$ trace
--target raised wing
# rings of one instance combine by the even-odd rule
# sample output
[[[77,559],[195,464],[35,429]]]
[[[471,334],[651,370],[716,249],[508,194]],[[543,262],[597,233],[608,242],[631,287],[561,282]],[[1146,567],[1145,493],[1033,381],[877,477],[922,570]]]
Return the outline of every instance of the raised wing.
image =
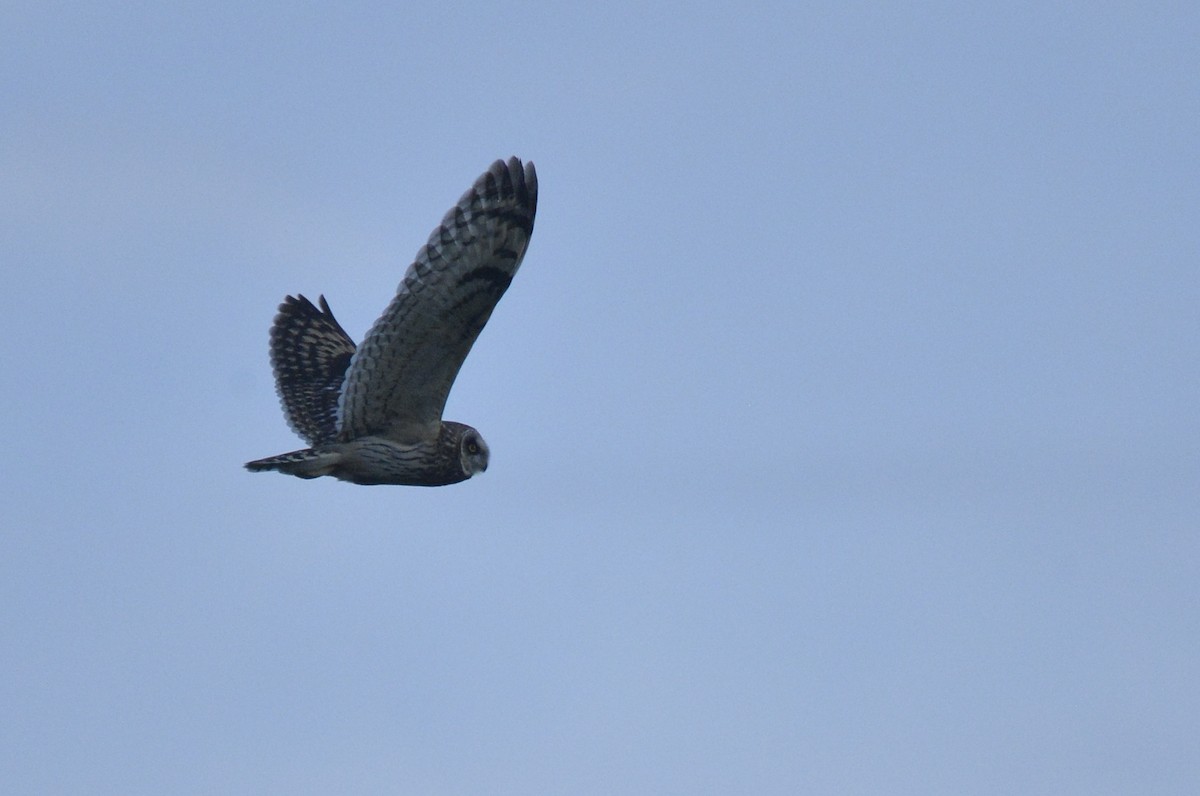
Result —
[[[383,434],[402,442],[436,438],[444,405],[461,365],[521,263],[532,231],[537,201],[537,181],[534,166],[514,158],[495,162],[448,212],[407,271],[393,300],[367,335],[350,364],[341,398],[339,435],[344,441],[368,434]]]
[[[270,333],[270,357],[280,400],[289,426],[312,446],[331,441],[336,437],[339,397],[346,372],[355,350],[355,345],[334,317],[323,296],[319,298],[320,310],[303,296],[288,296],[280,306]]]

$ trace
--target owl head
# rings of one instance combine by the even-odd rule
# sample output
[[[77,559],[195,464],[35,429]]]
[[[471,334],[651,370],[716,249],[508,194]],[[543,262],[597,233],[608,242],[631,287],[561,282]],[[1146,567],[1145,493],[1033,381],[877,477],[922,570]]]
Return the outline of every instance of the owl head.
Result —
[[[467,426],[462,433],[459,443],[459,454],[462,471],[465,477],[469,478],[487,469],[489,457],[489,449],[479,432]]]

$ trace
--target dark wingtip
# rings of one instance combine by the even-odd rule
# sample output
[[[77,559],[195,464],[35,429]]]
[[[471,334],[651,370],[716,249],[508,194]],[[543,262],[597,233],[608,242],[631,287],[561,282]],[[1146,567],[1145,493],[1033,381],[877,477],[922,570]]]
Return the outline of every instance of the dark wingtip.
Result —
[[[318,299],[319,308],[301,293],[294,296],[288,294],[278,308],[277,322],[281,317],[294,316],[319,317],[323,315],[336,322],[326,299],[322,293]]]
[[[459,204],[469,203],[474,195],[480,195],[494,199],[516,197],[522,205],[527,206],[532,210],[536,210],[538,184],[536,170],[532,162],[524,162],[515,155],[506,160],[496,160],[489,167],[476,181],[473,187],[463,194]]]
[[[491,177],[497,181],[500,196],[515,196],[522,205],[529,208],[531,217],[529,227],[532,232],[532,216],[536,213],[538,193],[538,183],[536,169],[532,161],[524,161],[512,155],[507,161],[499,160],[495,161],[484,176],[484,179]]]
[[[524,180],[526,187],[530,194],[536,198],[537,188],[537,179],[536,170],[533,162],[529,161],[524,164]]]
[[[535,167],[533,161],[522,162],[517,156],[511,156],[506,165],[497,160],[497,165],[502,165],[512,182],[514,193],[523,203],[528,205],[532,210],[536,210],[538,185]]]

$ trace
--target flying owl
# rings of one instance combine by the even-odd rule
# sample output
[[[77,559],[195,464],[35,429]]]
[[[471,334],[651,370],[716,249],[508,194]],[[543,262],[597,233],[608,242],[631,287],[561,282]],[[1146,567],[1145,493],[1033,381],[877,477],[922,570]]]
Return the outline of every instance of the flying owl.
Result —
[[[515,158],[495,162],[450,209],[408,269],[394,297],[357,349],[321,295],[318,307],[302,296],[285,298],[270,332],[270,359],[287,424],[311,447],[247,463],[249,471],[273,470],[307,479],[328,475],[353,483],[437,486],[461,482],[488,468],[489,450],[480,433],[466,424],[442,420],[444,405],[462,363],[520,265],[532,233],[537,201],[537,180],[534,165]]]

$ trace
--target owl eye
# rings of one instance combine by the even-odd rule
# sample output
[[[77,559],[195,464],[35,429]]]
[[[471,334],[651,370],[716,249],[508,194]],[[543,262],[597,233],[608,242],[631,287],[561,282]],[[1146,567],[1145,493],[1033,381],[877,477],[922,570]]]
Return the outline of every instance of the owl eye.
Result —
[[[480,450],[478,445],[476,442],[472,441],[467,443],[466,448],[467,452],[471,454],[477,454]]]

